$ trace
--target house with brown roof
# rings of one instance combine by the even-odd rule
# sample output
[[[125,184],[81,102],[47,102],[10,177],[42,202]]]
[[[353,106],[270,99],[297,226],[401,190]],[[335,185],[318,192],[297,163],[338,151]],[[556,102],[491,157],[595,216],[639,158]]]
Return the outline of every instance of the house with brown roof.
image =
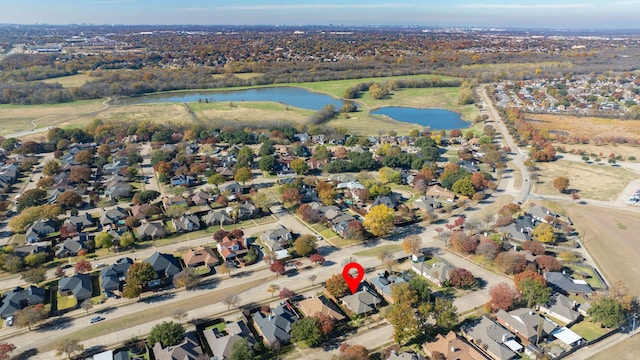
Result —
[[[423,344],[423,349],[426,355],[432,358],[436,358],[437,353],[444,355],[444,359],[475,360],[489,360],[490,358],[486,356],[469,344],[467,342],[452,331],[451,331],[445,336],[438,334],[433,342]]]
[[[170,206],[174,205],[178,205],[187,204],[186,199],[185,199],[181,196],[167,196],[162,198],[162,203],[165,209],[166,209]]]
[[[219,252],[225,261],[229,260],[234,259],[239,256],[244,256],[248,251],[246,244],[244,239],[232,239],[225,237],[221,242],[217,244],[217,248]]]
[[[214,266],[219,264],[219,259],[215,254],[212,248],[208,246],[197,246],[197,247],[190,249],[182,255],[183,259],[186,266],[190,267],[194,267],[207,266],[210,268]]]
[[[333,319],[336,321],[341,321],[346,317],[338,311],[333,303],[323,295],[320,296],[306,299],[299,302],[299,308],[305,317],[315,316],[316,314],[320,313]]]
[[[449,201],[453,201],[456,199],[456,195],[447,189],[446,189],[439,185],[435,185],[428,187],[426,191],[426,196],[429,197],[435,198],[441,200]]]

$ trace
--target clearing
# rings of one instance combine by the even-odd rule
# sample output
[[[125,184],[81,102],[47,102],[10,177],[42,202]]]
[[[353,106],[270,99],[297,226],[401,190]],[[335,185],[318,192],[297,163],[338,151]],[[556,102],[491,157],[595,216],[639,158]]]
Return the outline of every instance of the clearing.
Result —
[[[604,140],[609,139],[621,138],[634,139],[640,138],[640,122],[632,120],[625,120],[595,117],[581,117],[564,115],[544,114],[526,114],[527,121],[536,128],[551,131],[565,132],[568,136],[572,136],[588,139],[600,138]]]
[[[60,83],[64,88],[79,87],[85,84],[90,81],[99,80],[99,78],[89,76],[83,73],[78,73],[80,74],[59,77],[42,80],[39,81],[46,83]]]
[[[552,185],[554,179],[559,176],[563,176],[569,178],[570,184],[567,194],[575,189],[582,199],[590,199],[606,201],[615,200],[621,191],[626,187],[629,182],[637,177],[637,175],[625,169],[608,165],[589,164],[562,160],[553,162],[541,163],[537,163],[539,179],[535,186],[535,192],[540,194],[553,195],[560,194]]]
[[[573,149],[577,153],[580,149],[588,154],[594,154],[602,159],[606,162],[610,154],[619,155],[626,159],[633,155],[636,159],[635,161],[629,160],[624,160],[624,162],[637,162],[640,157],[640,147],[627,144],[607,144],[603,145],[587,144],[568,144],[554,143],[554,146],[558,147],[559,146],[564,148],[569,154]],[[558,155],[562,155],[562,153],[558,153]],[[639,128],[640,124],[638,124]]]
[[[608,360],[612,359],[621,360],[637,360],[640,356],[640,338],[637,334],[601,351],[592,357],[588,358],[590,360]]]
[[[582,239],[582,243],[594,259],[602,273],[609,283],[620,280],[625,283],[631,294],[635,296],[640,295],[640,265],[637,261],[640,257],[640,240],[635,234],[640,225],[640,218],[634,213],[621,210],[597,208],[592,206],[566,205],[565,209],[573,222]]]

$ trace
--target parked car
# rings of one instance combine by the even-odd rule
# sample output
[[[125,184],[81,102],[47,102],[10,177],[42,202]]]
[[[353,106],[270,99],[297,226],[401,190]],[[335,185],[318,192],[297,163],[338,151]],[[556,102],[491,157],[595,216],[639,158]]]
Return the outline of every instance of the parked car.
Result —
[[[98,262],[95,266],[95,268],[101,268],[107,265],[104,264],[106,263],[101,262],[99,264]]]
[[[100,316],[96,316],[96,317],[91,318],[89,322],[91,323],[89,324],[91,324],[102,321],[103,320],[105,320],[105,318]]]
[[[6,325],[9,326],[13,326],[14,322],[14,318],[13,316],[9,316],[6,320]]]

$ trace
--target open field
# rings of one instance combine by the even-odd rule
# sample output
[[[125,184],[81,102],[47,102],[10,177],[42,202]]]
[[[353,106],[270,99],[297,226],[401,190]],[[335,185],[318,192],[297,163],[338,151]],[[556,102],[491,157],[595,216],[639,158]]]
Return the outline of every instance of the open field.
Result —
[[[635,296],[640,295],[640,264],[638,260],[640,256],[640,239],[636,236],[637,230],[640,226],[640,218],[635,213],[611,209],[603,209],[591,206],[567,205],[565,208],[581,237],[583,244],[589,252],[609,283],[619,280],[625,283],[631,294]]]
[[[68,88],[75,87],[79,87],[90,81],[97,80],[99,78],[92,77],[81,73],[79,74],[66,76],[48,79],[42,80],[40,81],[47,83],[60,83],[63,87]]]
[[[568,133],[569,136],[576,136],[591,139],[595,137],[606,138],[636,138],[640,137],[640,121],[615,119],[594,117],[582,117],[562,115],[546,114],[527,114],[526,118],[535,128],[546,130],[562,131]]]
[[[609,154],[621,155],[625,160],[627,162],[638,162],[640,159],[640,147],[624,144],[609,144],[605,145],[583,144],[566,144],[554,143],[554,146],[561,146],[569,153],[573,150],[582,150],[589,154],[594,154],[602,158],[605,162],[608,158]],[[632,161],[627,159],[631,156],[635,156],[636,160]],[[562,153],[558,154],[562,156]],[[640,123],[638,125],[640,128]]]
[[[361,256],[366,256],[370,257],[377,256],[381,253],[386,251],[387,252],[392,252],[390,253],[396,252],[402,250],[402,245],[392,244],[391,245],[387,245],[379,246],[369,249],[360,251],[359,252],[355,252],[354,255]]]
[[[489,215],[493,215],[497,214],[500,209],[505,205],[513,202],[514,197],[511,195],[501,195],[493,200],[490,204],[486,206],[481,210],[474,213],[473,218],[482,221],[484,216]]]
[[[581,198],[607,201],[616,199],[620,193],[630,181],[638,177],[631,172],[622,168],[605,165],[589,164],[560,160],[559,161],[544,163],[537,163],[539,170],[539,178],[538,182],[535,186],[535,193],[555,195],[559,193],[552,185],[554,179],[559,176],[567,177],[570,181],[569,192],[575,189]]]
[[[621,342],[620,342],[613,346],[609,347],[593,356],[587,359],[592,360],[608,360],[612,359],[621,360],[637,360],[640,356],[640,336],[636,334],[632,337],[628,338]]]
[[[37,127],[50,126],[68,127],[73,126],[80,126],[95,118],[106,120],[127,120],[146,119],[163,123],[188,123],[194,120],[187,107],[183,104],[162,103],[124,106],[110,105],[106,107],[102,104],[104,99],[49,105],[16,106],[8,105],[0,105],[0,124],[2,128],[0,135],[33,129],[35,123]],[[385,99],[373,100],[367,92],[358,100],[361,110],[350,114],[349,119],[341,116],[327,123],[328,126],[343,128],[352,133],[372,135],[393,130],[400,134],[408,134],[411,130],[424,128],[423,126],[396,121],[384,116],[375,116],[368,114],[371,109],[387,106],[396,106],[446,109],[458,112],[465,120],[473,120],[479,113],[474,105],[457,105],[458,87],[441,88],[397,89]],[[218,102],[216,103],[192,103],[188,105],[194,112],[196,120],[222,126],[227,125],[234,121],[257,124],[261,121],[303,124],[313,111],[291,107],[277,103],[265,102],[234,102],[232,107],[228,103]],[[346,89],[356,84],[367,81],[376,81],[381,83],[395,79],[422,78],[448,78],[430,75],[373,78],[292,84],[279,84],[271,86],[296,86],[341,97]],[[71,76],[46,80],[62,82],[67,86],[77,86],[91,78],[87,75],[79,74]],[[243,76],[255,76],[255,74],[239,74]]]

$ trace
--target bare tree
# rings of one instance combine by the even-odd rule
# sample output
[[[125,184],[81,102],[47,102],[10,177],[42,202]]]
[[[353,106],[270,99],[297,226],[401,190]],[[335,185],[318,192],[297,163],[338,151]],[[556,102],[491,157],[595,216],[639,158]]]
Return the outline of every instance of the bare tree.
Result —
[[[90,299],[85,299],[80,305],[82,309],[84,309],[87,313],[88,316],[89,310],[93,308],[93,305]]]
[[[229,311],[230,309],[230,308],[235,306],[237,305],[239,301],[239,297],[236,295],[228,294],[223,301],[223,304],[227,305],[228,309]]]
[[[317,275],[313,274],[314,275],[310,275],[308,278],[311,283],[312,287],[313,286],[316,279],[317,279]]]
[[[181,323],[183,319],[185,319],[188,315],[188,313],[186,309],[181,307],[174,310],[171,316],[172,318]]]

